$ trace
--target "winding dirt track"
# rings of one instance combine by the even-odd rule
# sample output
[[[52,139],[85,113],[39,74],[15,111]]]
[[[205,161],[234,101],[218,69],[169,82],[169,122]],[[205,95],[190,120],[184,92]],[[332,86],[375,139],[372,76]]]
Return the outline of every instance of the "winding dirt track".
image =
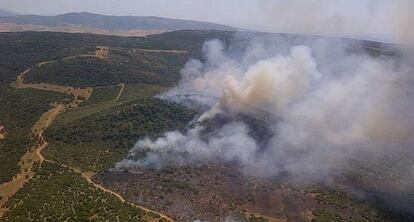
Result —
[[[157,53],[174,54],[184,54],[188,53],[187,50],[167,50],[151,49],[135,49],[132,51],[137,51],[153,53]]]
[[[102,186],[91,179],[93,175],[86,172],[83,172],[77,169],[45,158],[42,154],[42,150],[46,148],[48,144],[43,136],[43,132],[51,125],[58,115],[65,111],[69,107],[77,107],[78,101],[75,100],[68,105],[60,104],[53,104],[53,108],[42,115],[32,128],[32,132],[35,136],[38,142],[26,152],[20,161],[21,171],[13,179],[0,185],[0,196],[2,197],[0,200],[0,218],[8,211],[8,207],[4,206],[7,202],[18,190],[22,188],[27,181],[35,175],[33,168],[35,162],[41,166],[42,162],[49,162],[71,170],[81,175],[89,184],[102,191],[113,195],[121,201],[144,211],[156,214],[172,222],[175,220],[167,216],[139,205],[129,202],[119,194]],[[24,75],[31,71],[31,67],[22,73],[17,77],[15,82],[10,85],[16,88],[28,88],[72,94],[76,96],[82,96],[86,99],[88,99],[92,92],[92,88],[82,89],[77,89],[73,87],[65,87],[43,83],[39,84],[34,84],[24,83]],[[64,58],[63,60],[81,57],[94,57],[102,59],[106,59],[108,57],[109,47],[97,47],[96,55],[81,55]],[[118,101],[125,88],[125,84],[121,84],[121,88],[115,100]],[[38,67],[58,61],[57,59],[52,61],[47,61],[36,64]]]
[[[0,218],[8,209],[4,205],[18,190],[22,188],[27,181],[35,175],[33,168],[35,163],[41,164],[44,159],[40,152],[48,145],[44,139],[42,135],[43,131],[47,128],[60,113],[64,111],[64,105],[60,104],[55,104],[54,107],[42,115],[32,128],[32,132],[35,136],[38,142],[25,153],[21,159],[20,163],[21,171],[10,181],[4,183],[0,185],[0,195],[3,197],[0,200]]]
[[[117,96],[114,101],[118,101],[120,98],[125,88],[125,84],[123,83],[119,84],[121,85],[121,88]]]

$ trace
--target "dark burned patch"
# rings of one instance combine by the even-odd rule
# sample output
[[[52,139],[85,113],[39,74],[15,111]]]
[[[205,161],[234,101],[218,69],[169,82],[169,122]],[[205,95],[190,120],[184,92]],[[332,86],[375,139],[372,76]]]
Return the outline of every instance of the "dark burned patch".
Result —
[[[259,178],[247,176],[240,171],[240,167],[235,163],[216,163],[200,165],[180,166],[156,170],[143,168],[121,171],[107,171],[99,175],[96,179],[107,187],[121,194],[131,201],[171,216],[178,221],[193,221],[199,219],[203,221],[221,221],[230,216],[238,218],[238,221],[296,221],[355,221],[411,221],[400,217],[396,217],[385,212],[374,203],[362,200],[351,193],[336,187],[305,184],[301,181],[286,177],[272,178]],[[253,220],[261,217],[264,220]]]
[[[360,178],[368,178],[350,170],[348,174],[341,174],[341,179],[335,179],[334,186],[324,185],[304,185],[302,181],[287,174],[279,174],[279,178],[256,178],[261,175],[250,174],[247,176],[239,170],[243,168],[235,162],[229,163],[222,163],[219,159],[209,163],[191,163],[191,165],[178,165],[160,170],[137,167],[133,170],[115,171],[108,171],[98,175],[97,179],[107,187],[120,193],[131,201],[171,216],[178,221],[193,221],[199,219],[203,221],[223,221],[227,216],[235,217],[240,221],[382,221],[410,221],[406,215],[396,217],[392,212],[385,211],[377,202],[358,197],[355,193],[346,189],[348,183],[352,183],[354,189],[357,183],[366,188],[368,183]],[[202,135],[206,140],[226,124],[237,121],[244,122],[249,128],[250,136],[257,141],[264,141],[260,146],[264,147],[273,135],[271,128],[265,121],[249,115],[229,116],[221,114],[214,118],[200,124],[205,128]],[[357,172],[363,173],[356,164]],[[145,156],[144,150],[141,157]],[[363,194],[368,194],[365,190]]]
[[[186,166],[170,168],[157,171],[143,168],[132,171],[106,172],[97,177],[101,182],[112,189],[123,194],[131,201],[170,215],[179,221],[192,221],[198,219],[212,221],[222,221],[230,215],[244,215],[246,220],[254,213],[276,221],[310,221],[309,211],[319,206],[318,202],[311,197],[305,192],[293,189],[286,185],[271,179],[259,179],[245,176],[239,171],[240,167],[235,164],[210,164],[202,166],[190,167]]]
[[[258,143],[259,147],[266,147],[269,141],[274,135],[274,133],[270,126],[269,122],[266,122],[266,118],[262,116],[258,116],[246,114],[239,114],[235,116],[224,113],[218,113],[215,117],[205,121],[200,124],[206,129],[201,133],[204,139],[207,140],[214,135],[214,133],[220,130],[223,126],[232,122],[243,122],[248,126],[249,130],[249,135]],[[274,122],[271,123],[274,124]]]

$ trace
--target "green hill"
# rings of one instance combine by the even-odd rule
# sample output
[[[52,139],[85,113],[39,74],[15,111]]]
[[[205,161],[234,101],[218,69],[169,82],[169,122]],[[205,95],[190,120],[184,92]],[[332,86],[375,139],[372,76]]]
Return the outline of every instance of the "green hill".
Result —
[[[187,20],[173,19],[149,16],[111,16],[88,13],[89,12],[83,12],[81,13],[71,13],[54,16],[23,15],[15,16],[5,14],[2,16],[10,16],[6,17],[0,18],[0,22],[7,23],[38,25],[50,26],[51,27],[69,25],[77,25],[92,28],[96,28],[113,31],[116,30],[170,30],[170,31],[177,30],[184,30],[188,29],[197,30],[235,30],[235,28],[228,26],[212,23]]]

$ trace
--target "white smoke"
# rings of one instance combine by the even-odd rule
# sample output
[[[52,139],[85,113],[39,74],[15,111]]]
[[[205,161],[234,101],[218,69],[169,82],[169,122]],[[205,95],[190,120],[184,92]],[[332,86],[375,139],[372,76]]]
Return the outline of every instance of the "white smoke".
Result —
[[[214,96],[206,100],[199,97],[192,98],[197,102],[210,107],[201,117],[195,127],[184,133],[178,132],[168,132],[162,137],[155,140],[145,139],[138,141],[135,147],[130,151],[129,158],[117,164],[118,168],[137,166],[145,166],[162,167],[174,164],[188,164],[215,161],[225,161],[238,162],[246,173],[263,176],[274,176],[284,172],[303,177],[321,178],[341,168],[348,160],[362,151],[377,153],[398,146],[412,150],[411,143],[414,137],[414,91],[411,86],[414,82],[412,72],[409,67],[384,57],[374,58],[364,54],[357,55],[348,53],[339,45],[293,46],[285,54],[283,50],[270,52],[255,42],[248,47],[241,57],[233,56],[227,52],[224,44],[216,40],[205,43],[204,49],[207,61],[190,60],[182,71],[182,80],[180,84],[165,95],[165,98],[182,93],[200,92]],[[274,134],[268,143],[262,145],[251,134],[252,129],[242,120],[232,121],[206,136],[204,123],[214,119],[219,114],[234,116],[241,114],[255,115],[258,110],[263,111],[279,122],[268,121],[269,128]],[[136,158],[142,151],[146,151],[146,158]],[[331,55],[323,50],[330,49]]]
[[[232,123],[225,126],[216,133],[214,137],[207,141],[202,140],[200,133],[204,128],[200,126],[190,130],[185,134],[175,131],[166,133],[164,136],[153,141],[148,138],[138,141],[135,148],[130,151],[129,157],[133,158],[140,152],[143,147],[147,148],[148,154],[146,158],[136,161],[128,160],[118,163],[117,167],[128,167],[131,163],[134,164],[159,168],[173,164],[185,164],[197,162],[210,161],[221,159],[228,161],[241,161],[247,164],[252,163],[258,148],[256,141],[249,136],[247,127],[242,123]]]

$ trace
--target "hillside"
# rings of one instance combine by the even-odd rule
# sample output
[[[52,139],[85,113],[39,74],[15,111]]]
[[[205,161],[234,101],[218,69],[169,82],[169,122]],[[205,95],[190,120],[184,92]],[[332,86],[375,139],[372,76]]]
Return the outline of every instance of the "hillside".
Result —
[[[13,13],[5,10],[1,10],[0,8],[0,17],[6,17],[17,16]]]
[[[170,30],[168,31],[189,29],[196,30],[235,30],[235,28],[214,23],[184,20],[147,16],[111,16],[88,13],[89,12],[84,12],[80,13],[71,13],[53,16],[24,15],[4,17],[0,18],[0,23],[12,23],[20,25],[35,25],[51,27],[64,26],[70,25],[101,29],[110,31],[119,30]]]
[[[198,114],[199,110],[153,97],[178,83],[180,79],[179,71],[191,57],[203,60],[202,47],[205,40],[220,39],[226,43],[230,51],[235,53],[246,48],[253,38],[271,46],[275,41],[310,45],[315,37],[250,33],[239,36],[233,32],[219,31],[186,31],[171,32],[145,37],[125,37],[47,32],[32,32],[0,33],[0,50],[5,53],[0,58],[0,125],[7,129],[6,138],[0,141],[0,221],[151,221],[155,222],[207,220],[220,221],[227,216],[232,216],[242,222],[261,221],[412,221],[413,217],[402,212],[389,212],[388,205],[373,198],[363,198],[346,188],[347,182],[375,192],[375,185],[391,183],[395,171],[402,172],[413,158],[409,155],[398,164],[392,158],[370,163],[368,157],[357,161],[340,179],[343,185],[334,187],[324,184],[307,184],[281,177],[271,178],[249,177],[239,171],[240,166],[229,163],[174,166],[162,169],[142,168],[119,170],[111,170],[115,164],[125,158],[137,140],[147,137],[156,138],[171,130],[185,130]],[[347,40],[351,43],[350,53],[367,53],[371,56],[395,56],[390,46],[376,43]],[[213,121],[208,123],[212,128],[218,124]],[[257,125],[265,125],[255,118]],[[338,41],[329,38],[324,41]],[[223,122],[231,120],[219,118]],[[388,171],[382,169],[389,166]]]

